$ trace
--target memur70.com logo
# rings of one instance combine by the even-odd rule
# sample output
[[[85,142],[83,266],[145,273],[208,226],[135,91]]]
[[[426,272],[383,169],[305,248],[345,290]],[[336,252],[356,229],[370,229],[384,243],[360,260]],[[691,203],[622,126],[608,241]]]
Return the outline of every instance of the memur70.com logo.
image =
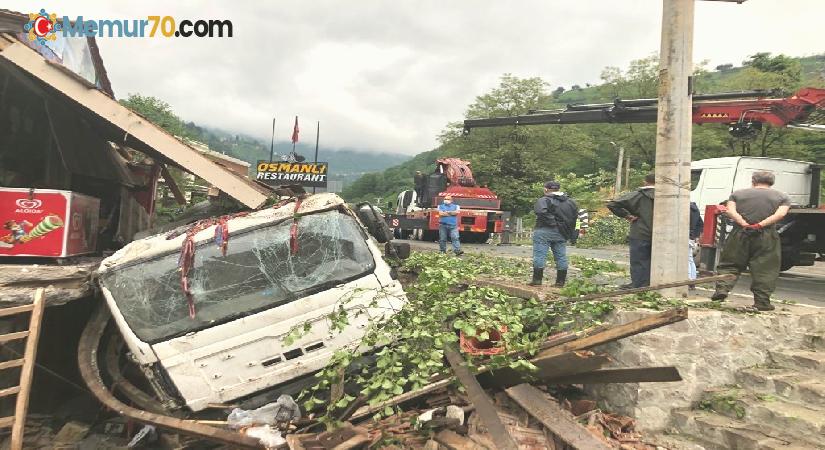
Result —
[[[148,16],[144,19],[85,19],[82,15],[73,20],[64,15],[59,22],[56,14],[49,14],[42,8],[39,13],[29,14],[29,22],[22,27],[28,35],[29,40],[43,44],[48,40],[55,40],[59,31],[64,37],[140,37],[233,37],[233,25],[230,19],[202,19],[194,20],[186,19],[178,21],[173,16]]]

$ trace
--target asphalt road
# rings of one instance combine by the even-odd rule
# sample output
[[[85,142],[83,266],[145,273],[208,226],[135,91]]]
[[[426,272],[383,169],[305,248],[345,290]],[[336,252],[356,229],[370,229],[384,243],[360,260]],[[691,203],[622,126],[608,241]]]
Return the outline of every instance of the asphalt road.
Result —
[[[825,307],[825,262],[818,262],[813,266],[796,267],[780,274],[776,291],[773,298],[778,300],[793,301],[797,303]],[[462,244],[462,248],[468,252],[478,252],[501,256],[532,258],[531,246],[520,245]],[[585,257],[608,260],[626,264],[628,260],[628,251],[626,247],[618,246],[596,249],[579,249],[568,245],[568,253]],[[734,293],[750,296],[750,274],[743,274],[734,289]],[[431,242],[411,241],[401,241],[409,242],[414,250],[437,250],[439,244]],[[699,296],[704,292],[709,298],[712,291],[704,291],[699,289]]]

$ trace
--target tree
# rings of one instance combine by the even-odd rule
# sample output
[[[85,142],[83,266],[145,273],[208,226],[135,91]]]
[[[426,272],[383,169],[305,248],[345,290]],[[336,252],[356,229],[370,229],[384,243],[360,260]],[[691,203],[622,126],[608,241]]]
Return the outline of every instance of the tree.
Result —
[[[730,70],[733,68],[733,64],[727,63],[725,64],[719,65],[715,67],[715,70],[721,72],[725,72]]]
[[[128,99],[119,101],[121,104],[144,117],[153,123],[159,126],[171,134],[182,137],[193,137],[192,133],[188,130],[187,126],[172,110],[171,106],[162,100],[152,96],[143,96],[139,94],[129,94]]]

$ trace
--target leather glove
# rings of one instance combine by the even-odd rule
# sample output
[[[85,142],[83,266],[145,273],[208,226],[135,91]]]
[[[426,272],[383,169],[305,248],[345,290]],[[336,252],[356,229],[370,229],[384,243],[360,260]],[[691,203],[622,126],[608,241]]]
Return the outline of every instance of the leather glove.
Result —
[[[755,224],[750,224],[745,228],[757,231],[764,229],[763,228],[763,226],[761,224],[757,223]]]

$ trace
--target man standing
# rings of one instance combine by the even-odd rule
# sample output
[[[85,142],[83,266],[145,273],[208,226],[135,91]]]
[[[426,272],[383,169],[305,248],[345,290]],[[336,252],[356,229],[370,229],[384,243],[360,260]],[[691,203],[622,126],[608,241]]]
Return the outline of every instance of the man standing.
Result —
[[[650,280],[653,212],[654,206],[654,192],[655,178],[654,174],[648,174],[645,178],[645,185],[635,190],[627,193],[608,203],[607,208],[618,217],[626,219],[631,223],[629,231],[631,287],[636,288],[649,286]]]
[[[543,274],[548,251],[551,249],[557,266],[555,287],[563,287],[566,281],[568,266],[568,261],[566,253],[566,241],[570,239],[575,229],[578,207],[575,202],[560,190],[560,183],[553,181],[548,181],[544,186],[544,196],[538,199],[535,204],[534,211],[537,217],[536,224],[533,234],[533,277],[529,285],[535,286],[542,284]]]
[[[718,274],[732,274],[736,276],[736,280],[717,282],[715,292],[711,298],[715,301],[723,301],[734,286],[741,272],[749,266],[751,275],[751,288],[754,298],[754,305],[757,310],[768,311],[776,309],[770,302],[770,297],[774,290],[781,266],[781,251],[780,238],[775,226],[787,213],[791,203],[788,195],[772,188],[776,178],[773,173],[766,171],[755,171],[752,176],[752,187],[733,192],[727,204],[727,215],[734,223],[734,228],[728,236],[724,244],[717,269]]]
[[[454,253],[458,256],[464,253],[460,247],[459,231],[457,224],[457,217],[460,211],[460,206],[453,203],[451,195],[445,195],[442,202],[438,207],[439,215],[439,247],[441,253],[446,253],[446,243],[448,236],[451,241]]]
[[[575,230],[571,238],[571,244],[575,246],[579,237],[583,236],[589,226],[589,212],[585,209],[579,209],[577,219],[575,225]]]
[[[694,257],[694,251],[697,247],[698,243],[697,242],[703,231],[704,223],[697,205],[695,202],[690,202],[690,214],[689,218],[690,222],[689,235],[689,245],[688,278],[690,280],[695,280],[698,275]],[[693,285],[688,285],[692,290],[695,286]]]
[[[425,177],[421,171],[416,171],[414,175],[414,190],[416,194],[417,202],[421,203],[424,192]]]

